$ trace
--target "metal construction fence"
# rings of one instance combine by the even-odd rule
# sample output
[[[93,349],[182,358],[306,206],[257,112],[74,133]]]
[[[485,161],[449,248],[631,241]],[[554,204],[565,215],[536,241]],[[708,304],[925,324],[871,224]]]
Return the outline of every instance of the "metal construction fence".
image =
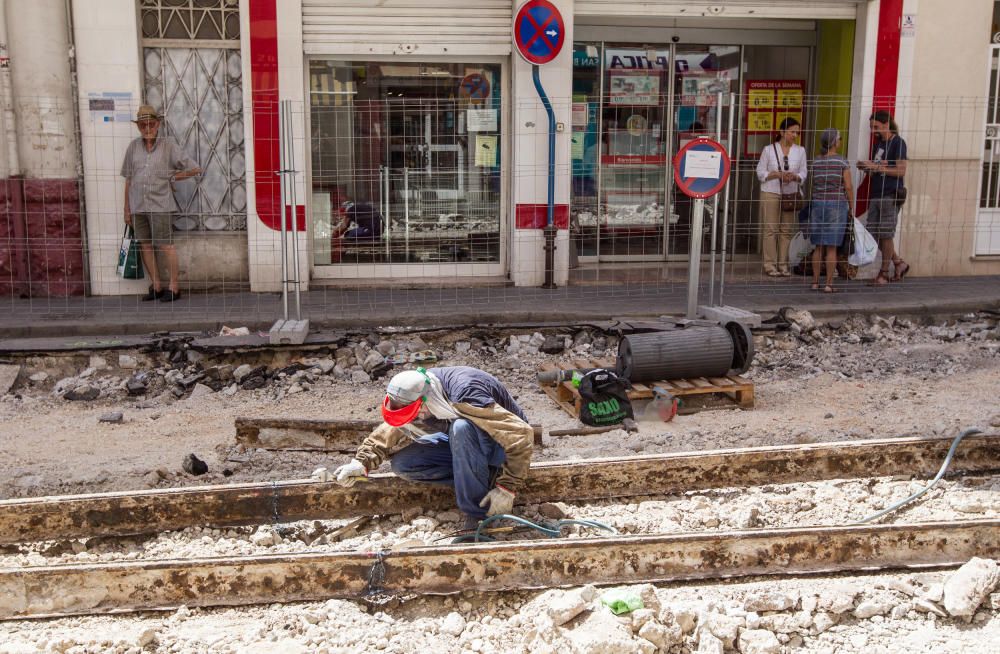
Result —
[[[177,254],[179,301],[142,301],[152,282],[149,258],[141,279],[124,279],[117,264],[125,226],[123,160],[138,131],[118,115],[102,126],[88,110],[78,135],[81,175],[61,180],[40,169],[0,180],[0,295],[9,307],[7,324],[75,315],[113,322],[117,315],[264,323],[278,316],[285,281],[299,279],[304,317],[349,319],[366,315],[406,316],[523,309],[539,320],[577,311],[582,301],[604,315],[643,307],[653,314],[683,310],[694,229],[701,223],[701,303],[746,304],[748,309],[811,299],[816,261],[823,291],[827,253],[813,257],[814,234],[836,230],[846,238],[854,229],[846,207],[867,223],[871,181],[857,161],[880,158],[867,125],[874,99],[799,95],[794,106],[761,105],[760,98],[712,92],[668,95],[625,89],[618,96],[551,99],[564,128],[557,136],[555,224],[560,229],[555,262],[558,289],[539,289],[544,263],[540,228],[546,223],[547,121],[540,102],[423,97],[416,91],[364,101],[361,93],[314,92],[308,102],[287,102],[282,118],[275,97],[234,98],[191,121],[169,112],[160,128],[205,172],[183,181],[136,177],[133,184],[168,183],[177,205],[167,248],[154,247],[162,289],[170,286],[170,248]],[[875,289],[868,285],[880,269],[880,254],[871,261],[857,254],[869,241],[839,248],[833,289],[854,298],[899,293],[928,298],[961,287],[970,295],[1000,272],[1000,115],[995,101],[984,98],[896,97],[897,138],[906,143],[905,201],[900,207],[894,246],[909,268],[903,281]],[[720,141],[732,157],[730,181],[695,221],[693,204],[674,183],[673,157],[681,146],[700,135]],[[795,173],[796,156],[773,141],[783,119],[799,121],[795,142],[805,148],[804,212],[774,212],[760,180],[772,162]],[[816,211],[816,193],[832,201],[843,170],[854,189],[835,210]],[[820,139],[829,127],[840,131],[836,149],[822,154]],[[283,253],[279,208],[286,204],[287,247]],[[279,118],[289,121],[292,142],[282,143]],[[282,169],[282,147],[292,155],[293,167]],[[898,263],[885,267],[890,278],[902,271]],[[294,188],[295,209],[282,187]],[[287,268],[297,254],[299,275]]]

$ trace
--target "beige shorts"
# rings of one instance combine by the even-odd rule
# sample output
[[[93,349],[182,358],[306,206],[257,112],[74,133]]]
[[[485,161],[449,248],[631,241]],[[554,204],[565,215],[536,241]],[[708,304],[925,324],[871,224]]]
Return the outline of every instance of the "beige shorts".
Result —
[[[141,243],[150,243],[154,246],[172,244],[172,224],[174,217],[174,213],[136,213],[132,215],[134,236]]]

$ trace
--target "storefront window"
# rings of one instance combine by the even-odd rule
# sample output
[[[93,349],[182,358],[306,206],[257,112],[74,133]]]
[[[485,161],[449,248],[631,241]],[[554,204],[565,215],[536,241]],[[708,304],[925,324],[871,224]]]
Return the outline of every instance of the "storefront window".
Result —
[[[310,61],[310,102],[314,264],[373,263],[493,262],[500,261],[501,193],[501,66],[481,64]]]

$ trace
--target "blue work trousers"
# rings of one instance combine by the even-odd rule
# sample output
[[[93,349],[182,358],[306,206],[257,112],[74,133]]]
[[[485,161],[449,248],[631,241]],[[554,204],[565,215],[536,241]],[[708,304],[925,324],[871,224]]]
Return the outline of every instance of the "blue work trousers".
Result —
[[[454,487],[458,508],[467,515],[482,520],[486,515],[485,509],[479,507],[479,503],[491,488],[494,476],[506,458],[503,448],[484,431],[471,422],[464,419],[457,419],[451,425],[448,434],[440,433],[426,436],[402,449],[391,457],[391,466],[394,473],[407,480],[445,485]]]

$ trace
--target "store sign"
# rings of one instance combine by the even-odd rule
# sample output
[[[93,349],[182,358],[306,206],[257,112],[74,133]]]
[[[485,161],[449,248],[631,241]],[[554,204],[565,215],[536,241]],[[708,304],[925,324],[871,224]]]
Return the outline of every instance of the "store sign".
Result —
[[[612,105],[645,105],[654,106],[659,104],[660,78],[658,74],[643,74],[639,72],[620,72],[609,75],[608,102]]]
[[[786,118],[793,118],[804,126],[804,95],[806,87],[806,80],[747,80],[745,87],[746,100],[744,112],[745,135],[744,148],[744,156],[754,157],[772,138]]]

